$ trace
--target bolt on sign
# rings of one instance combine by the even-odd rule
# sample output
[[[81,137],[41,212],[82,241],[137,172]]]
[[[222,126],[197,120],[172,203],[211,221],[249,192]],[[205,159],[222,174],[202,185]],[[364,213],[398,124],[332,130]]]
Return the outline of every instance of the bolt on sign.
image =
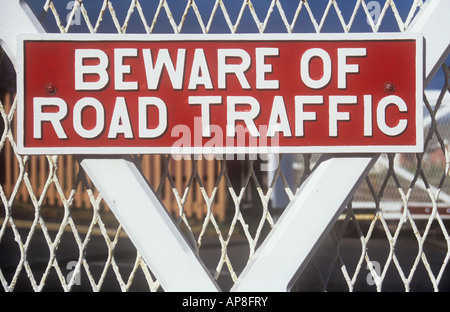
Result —
[[[422,37],[413,34],[333,35],[126,35],[68,35],[47,34],[21,36],[19,42],[18,147],[22,154],[91,154],[176,153],[213,154],[219,153],[310,152],[330,153],[419,152],[423,149],[422,113],[423,49]]]

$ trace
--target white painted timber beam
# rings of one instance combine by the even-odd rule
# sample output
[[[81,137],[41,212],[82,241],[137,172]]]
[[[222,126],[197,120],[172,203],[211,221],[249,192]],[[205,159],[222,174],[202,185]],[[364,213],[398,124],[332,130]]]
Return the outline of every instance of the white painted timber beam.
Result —
[[[80,163],[100,192],[133,243],[165,291],[218,291],[218,287],[213,279],[193,249],[187,242],[135,165],[130,160],[123,158],[91,158],[81,158]],[[16,64],[17,35],[23,33],[30,34],[44,32],[44,29],[26,4],[20,0],[8,0],[2,4],[0,11],[0,42],[15,66]]]

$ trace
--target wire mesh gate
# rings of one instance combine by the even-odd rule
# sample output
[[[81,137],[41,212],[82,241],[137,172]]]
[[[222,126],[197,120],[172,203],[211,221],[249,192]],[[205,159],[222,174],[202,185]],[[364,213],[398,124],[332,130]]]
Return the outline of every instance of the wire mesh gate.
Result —
[[[450,213],[448,182],[447,117],[449,101],[449,62],[441,67],[431,85],[424,93],[425,135],[425,153],[414,155],[389,154],[381,156],[294,286],[292,290],[450,290],[447,265],[450,254],[450,238],[448,234],[448,217]],[[162,291],[159,283],[134,247],[83,170],[75,165],[71,170],[71,179],[62,181],[64,157],[48,156],[20,156],[15,151],[16,99],[5,96],[1,99],[2,133],[0,148],[2,167],[1,181],[0,278],[3,291],[26,290],[42,291],[49,290],[141,290]],[[160,197],[169,196],[176,204],[172,211],[175,222],[186,235],[219,284],[225,289],[232,286],[248,261],[274,225],[281,211],[310,173],[320,155],[304,154],[300,155],[281,155],[275,162],[250,156],[221,160],[175,159],[161,155],[158,179],[149,182]],[[319,32],[364,32],[406,31],[414,18],[425,5],[425,1],[286,1],[276,0],[258,1],[192,0],[182,4],[167,0],[153,1],[106,1],[47,1],[30,3],[36,15],[50,31],[59,32],[178,33]],[[189,203],[194,196],[204,202],[197,217],[191,215]],[[49,172],[39,185],[35,181],[37,165]],[[134,155],[132,160],[145,170],[148,156]],[[225,213],[221,212],[217,199],[220,195],[225,198]],[[78,209],[76,197],[85,197],[85,209]],[[184,167],[184,176],[175,175],[176,167]],[[212,168],[207,175],[203,169],[205,162]],[[50,200],[55,192],[60,196]]]

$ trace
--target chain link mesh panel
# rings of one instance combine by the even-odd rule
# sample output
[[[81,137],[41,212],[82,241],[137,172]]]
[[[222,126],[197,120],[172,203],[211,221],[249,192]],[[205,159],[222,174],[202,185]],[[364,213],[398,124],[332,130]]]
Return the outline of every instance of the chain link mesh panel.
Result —
[[[294,290],[347,291],[368,290],[450,290],[448,267],[450,244],[448,217],[450,213],[449,165],[448,140],[449,136],[448,117],[450,101],[449,64],[444,64],[434,80],[439,89],[424,92],[425,136],[425,153],[412,155],[394,154],[382,155],[295,285]],[[72,156],[21,156],[17,154],[15,136],[16,102],[13,91],[2,86],[0,109],[1,118],[0,163],[0,278],[2,291],[26,290],[39,291],[116,290],[125,291],[140,290],[163,291],[158,282],[133,246],[96,189]],[[263,157],[235,155],[230,159],[209,159],[194,157],[175,159],[169,155],[133,155],[134,159],[180,228],[185,234],[222,288],[229,289],[272,227],[283,209],[309,174],[320,155],[310,154],[289,155],[285,154],[270,163]],[[426,1],[309,0],[193,0],[69,1],[57,0],[33,1],[29,4],[49,32],[132,33],[241,33],[364,32],[405,31]],[[2,53],[2,82],[15,75]]]

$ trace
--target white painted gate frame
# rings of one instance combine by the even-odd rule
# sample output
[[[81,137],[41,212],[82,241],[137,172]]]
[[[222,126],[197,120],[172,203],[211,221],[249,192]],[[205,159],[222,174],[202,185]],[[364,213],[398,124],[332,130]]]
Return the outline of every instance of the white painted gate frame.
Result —
[[[236,291],[288,291],[317,248],[379,156],[380,155],[323,155],[310,176],[302,185],[265,240],[249,261],[231,290]],[[99,157],[80,158],[80,164],[93,182],[143,258],[149,266],[165,291],[219,291],[219,288],[203,264],[174,223],[138,169],[129,157],[105,158]],[[444,60],[450,49],[450,36],[446,38],[441,35],[449,34],[442,30],[450,29],[450,20],[446,16],[450,10],[450,0],[428,0],[407,31],[423,34],[424,38],[425,72],[424,89]],[[0,10],[0,43],[14,64],[16,60],[17,35],[23,33],[41,33],[46,32],[23,0],[8,0],[1,5],[6,9]],[[292,237],[296,238],[296,243],[292,244]]]

